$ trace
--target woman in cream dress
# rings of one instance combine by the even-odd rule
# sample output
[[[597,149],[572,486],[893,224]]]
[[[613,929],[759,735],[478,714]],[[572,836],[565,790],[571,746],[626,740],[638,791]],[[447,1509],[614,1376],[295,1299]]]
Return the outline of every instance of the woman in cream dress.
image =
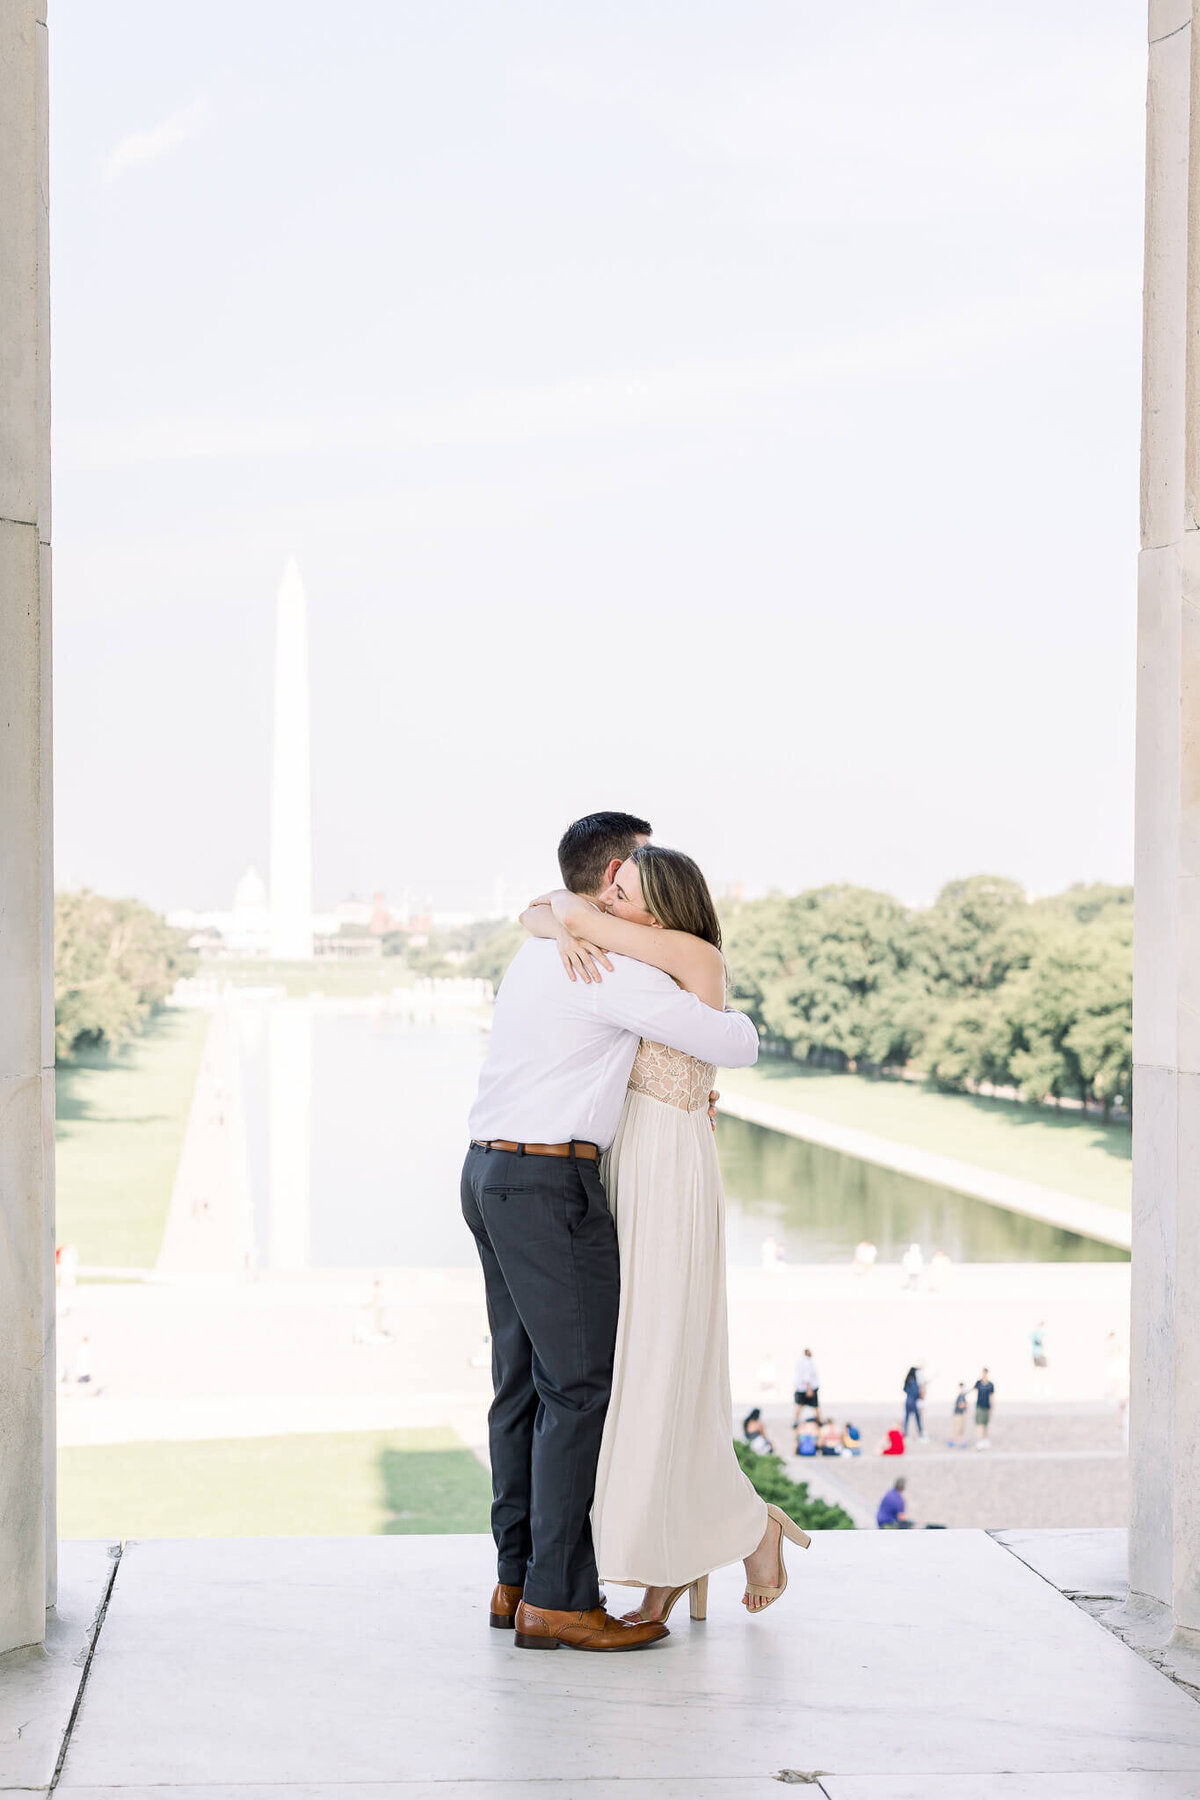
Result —
[[[646,1587],[638,1618],[664,1618],[687,1589],[693,1618],[705,1617],[708,1572],[739,1560],[746,1564],[746,1609],[759,1612],[780,1595],[786,1583],[781,1536],[806,1546],[808,1539],[780,1510],[764,1503],[738,1465],[732,1441],[725,1272],[724,1197],[708,1107],[715,1069],[682,1052],[644,1040],[637,1051],[618,1132],[601,1169],[617,1230],[621,1263],[621,1292],[612,1392],[599,1459],[592,1523],[597,1565],[605,1582]],[[714,1008],[725,1006],[725,976],[716,911],[700,868],[682,853],[647,844],[621,866],[601,909],[565,891],[549,896],[525,914],[530,930],[550,936],[552,912],[567,978],[600,981],[608,950],[654,964]]]

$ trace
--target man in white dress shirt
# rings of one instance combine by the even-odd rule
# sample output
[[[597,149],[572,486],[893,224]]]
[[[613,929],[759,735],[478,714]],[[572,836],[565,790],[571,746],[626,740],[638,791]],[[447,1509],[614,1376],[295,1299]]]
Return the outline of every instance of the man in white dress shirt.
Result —
[[[602,1431],[610,1394],[619,1292],[617,1237],[599,1176],[599,1155],[614,1139],[637,1046],[644,1036],[721,1066],[745,1066],[757,1060],[757,1033],[745,1014],[709,1008],[654,967],[615,955],[599,984],[567,980],[554,941],[531,939],[517,952],[497,995],[491,1043],[469,1123],[471,1141],[462,1176],[462,1206],[483,1265],[492,1335],[495,1398],[489,1417],[498,1583],[491,1602],[491,1625],[514,1628],[522,1648],[620,1650],[644,1647],[669,1633],[660,1622],[627,1624],[609,1616],[601,1603],[589,1521]],[[599,899],[623,861],[651,835],[648,822],[622,813],[598,813],[573,823],[558,845],[564,887]]]

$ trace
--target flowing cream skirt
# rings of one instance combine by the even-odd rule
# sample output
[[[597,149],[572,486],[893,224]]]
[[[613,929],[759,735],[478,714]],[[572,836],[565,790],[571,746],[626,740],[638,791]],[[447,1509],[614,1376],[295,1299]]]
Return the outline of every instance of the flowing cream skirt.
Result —
[[[600,1577],[618,1585],[677,1586],[752,1554],[768,1526],[766,1506],[738,1465],[732,1442],[725,1265],[724,1199],[715,1142],[705,1109],[690,1112],[631,1090],[613,1145],[604,1158],[602,1173],[619,1236],[621,1291],[612,1395],[599,1458],[592,1528]]]

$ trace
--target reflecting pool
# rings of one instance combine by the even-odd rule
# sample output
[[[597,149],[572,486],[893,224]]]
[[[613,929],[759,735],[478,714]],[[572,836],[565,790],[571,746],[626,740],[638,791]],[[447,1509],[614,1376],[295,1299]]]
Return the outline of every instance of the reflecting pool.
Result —
[[[465,1125],[488,1035],[471,1017],[417,1021],[383,1010],[349,1010],[321,1000],[274,1000],[238,1007],[241,1093],[257,1267],[282,1269],[462,1266],[476,1255],[458,1208],[458,1178],[465,1146]],[[760,1264],[766,1250],[792,1262],[848,1262],[859,1239],[874,1242],[881,1262],[896,1261],[913,1240],[930,1256],[939,1247],[955,1262],[1127,1260],[1123,1252],[856,1159],[728,1117],[719,1121],[718,1140],[728,1197],[728,1251],[731,1264]]]
[[[719,1119],[718,1140],[728,1204],[728,1252],[730,1263],[761,1262],[764,1240],[773,1239],[788,1262],[849,1262],[860,1239],[875,1244],[880,1262],[896,1262],[912,1242],[918,1242],[927,1258],[940,1248],[956,1263],[1003,1262],[1129,1261],[1127,1252],[858,1159],[731,1117]]]

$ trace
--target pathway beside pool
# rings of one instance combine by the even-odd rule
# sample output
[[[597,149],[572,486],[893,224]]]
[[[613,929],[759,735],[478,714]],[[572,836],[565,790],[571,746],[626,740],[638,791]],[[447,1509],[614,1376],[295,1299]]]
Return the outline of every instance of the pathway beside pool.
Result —
[[[1125,1250],[1131,1246],[1132,1216],[1101,1203],[972,1164],[914,1145],[868,1133],[854,1126],[833,1122],[760,1097],[754,1093],[730,1091],[728,1084],[722,1092],[719,1110],[732,1116],[1038,1220]]]

